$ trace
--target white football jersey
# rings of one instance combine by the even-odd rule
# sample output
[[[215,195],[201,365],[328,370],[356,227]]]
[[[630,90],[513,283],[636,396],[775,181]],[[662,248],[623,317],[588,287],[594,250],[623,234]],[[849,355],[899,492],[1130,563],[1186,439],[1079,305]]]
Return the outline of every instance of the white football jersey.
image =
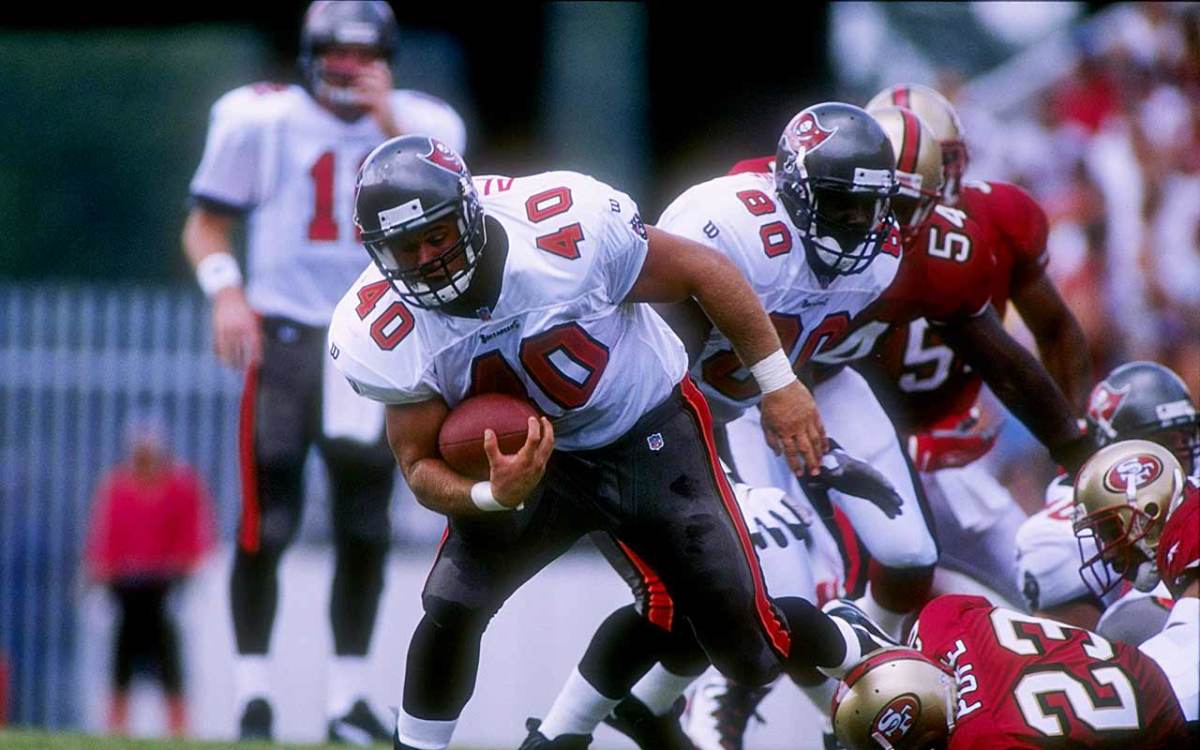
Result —
[[[354,186],[358,167],[371,150],[386,138],[370,114],[348,124],[318,104],[302,87],[255,83],[224,94],[212,107],[205,151],[189,189],[194,199],[235,211],[247,212],[247,294],[250,305],[261,314],[285,317],[306,325],[327,326],[335,304],[370,260],[357,237],[353,219]],[[402,132],[435,136],[460,153],[466,143],[463,120],[447,103],[416,91],[399,90],[392,93],[392,108]]]
[[[1075,537],[1073,526],[1074,497],[1072,485],[1067,475],[1059,475],[1047,487],[1045,499],[1046,507],[1023,522],[1016,535],[1016,545],[1018,585],[1025,595],[1027,608],[1032,612],[1042,611],[1074,600],[1091,598],[1091,594],[1080,573],[1081,559],[1080,541]],[[1089,557],[1095,553],[1095,543],[1086,539],[1084,551]],[[1118,598],[1120,592],[1114,591],[1106,595],[1104,605],[1110,604]]]
[[[330,353],[359,393],[383,402],[399,404],[441,397],[452,408],[474,392],[524,392],[555,424],[556,448],[569,451],[601,447],[624,435],[645,412],[665,400],[686,373],[686,355],[682,343],[649,305],[623,302],[640,273],[647,251],[646,232],[634,203],[627,195],[587,176],[570,172],[551,172],[523,178],[475,177],[486,216],[499,222],[509,238],[501,295],[487,319],[454,317],[437,310],[411,309],[401,302],[374,266],[363,273],[338,305],[330,329]]]
[[[663,229],[713,247],[731,259],[749,281],[776,326],[786,353],[795,365],[803,364],[812,354],[841,336],[849,327],[850,321],[881,294],[897,273],[900,259],[898,245],[887,244],[863,273],[836,276],[825,285],[811,269],[796,228],[775,194],[773,175],[762,173],[742,173],[717,178],[688,189],[667,208],[657,225]],[[719,419],[728,421],[762,397],[748,369],[744,367],[726,338],[714,329],[693,372]]]

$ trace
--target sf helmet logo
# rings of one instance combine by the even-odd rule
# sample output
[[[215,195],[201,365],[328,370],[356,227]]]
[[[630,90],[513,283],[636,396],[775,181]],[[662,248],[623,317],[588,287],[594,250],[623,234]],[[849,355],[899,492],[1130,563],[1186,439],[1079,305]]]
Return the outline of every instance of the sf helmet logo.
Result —
[[[838,131],[838,125],[830,130],[823,127],[813,112],[804,112],[799,115],[786,130],[786,138],[789,148],[803,158],[803,155],[818,148]]]
[[[466,173],[465,165],[459,156],[449,147],[436,138],[430,138],[431,149],[429,153],[422,156],[423,159],[456,175],[462,175]]]
[[[911,727],[920,708],[920,703],[916,696],[911,694],[905,694],[894,699],[877,715],[872,731],[872,737],[881,737],[892,744],[904,737]]]
[[[1130,391],[1131,386],[1127,385],[1119,389],[1114,388],[1106,382],[1101,382],[1090,394],[1087,412],[1089,418],[1103,429],[1110,438],[1115,436],[1115,431],[1112,425],[1112,419]]]
[[[1130,486],[1135,490],[1152,483],[1163,474],[1163,465],[1157,457],[1149,454],[1139,454],[1119,462],[1111,467],[1104,477],[1104,484],[1112,492],[1124,493]]]

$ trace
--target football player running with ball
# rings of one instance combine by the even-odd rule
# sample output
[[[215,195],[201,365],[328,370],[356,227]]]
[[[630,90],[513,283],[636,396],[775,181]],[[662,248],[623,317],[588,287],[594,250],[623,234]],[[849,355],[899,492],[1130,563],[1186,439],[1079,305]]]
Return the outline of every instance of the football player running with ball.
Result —
[[[211,299],[214,347],[221,361],[246,373],[239,429],[243,505],[230,589],[236,648],[234,691],[243,739],[270,739],[274,731],[267,657],[278,603],[278,566],[303,517],[303,470],[310,448],[318,449],[327,469],[336,561],[329,606],[335,656],[329,669],[328,736],[333,741],[387,740],[389,733],[366,703],[367,659],[384,580],[385,559],[390,541],[388,506],[396,471],[384,437],[383,408],[355,395],[324,357],[325,333],[338,298],[363,269],[350,206],[351,187],[360,161],[384,139],[408,132],[431,133],[460,150],[464,143],[463,121],[449,105],[418,91],[393,89],[389,62],[396,48],[398,28],[386,2],[314,2],[303,19],[300,61],[304,86],[261,83],[230,91],[213,105],[204,155],[190,186],[193,201],[182,242],[204,292]],[[231,246],[234,228],[244,217],[248,242],[245,285]]]
[[[355,201],[357,222],[374,264],[358,278],[338,305],[329,335],[330,355],[359,393],[387,404],[388,435],[401,469],[422,505],[448,516],[449,528],[423,592],[424,615],[410,643],[403,700],[394,737],[395,748],[444,749],[474,688],[481,638],[491,618],[511,593],[589,530],[612,532],[657,572],[714,663],[733,678],[753,686],[774,678],[785,656],[841,674],[879,644],[866,631],[828,617],[802,600],[788,609],[788,625],[805,636],[794,641],[763,587],[761,572],[715,451],[706,401],[686,376],[687,358],[682,343],[646,303],[696,299],[732,343],[763,392],[763,421],[770,443],[784,452],[796,472],[817,472],[826,441],[811,393],[796,379],[769,318],[734,264],[700,244],[645,226],[628,195],[573,171],[473,179],[458,154],[436,139],[416,136],[391,140],[370,153],[360,172]],[[529,421],[527,441],[515,455],[499,453],[493,432],[484,433],[491,479],[480,483],[452,471],[437,452],[437,433],[449,410],[472,394],[501,391],[528,399],[545,415]]]

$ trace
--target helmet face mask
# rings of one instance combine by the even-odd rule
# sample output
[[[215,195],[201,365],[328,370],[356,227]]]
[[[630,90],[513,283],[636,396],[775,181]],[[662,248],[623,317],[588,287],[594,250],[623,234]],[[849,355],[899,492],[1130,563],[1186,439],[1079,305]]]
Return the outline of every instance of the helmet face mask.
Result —
[[[1161,529],[1161,520],[1134,506],[1114,506],[1088,515],[1075,524],[1075,534],[1080,553],[1080,574],[1090,591],[1098,598],[1102,598],[1128,579],[1140,591],[1149,591],[1157,584],[1158,578],[1152,550],[1157,542],[1157,534]]]
[[[893,227],[889,201],[897,189],[891,147],[881,128],[865,111],[847,104],[826,103],[807,108],[793,118],[781,135],[776,155],[775,183],[777,195],[796,227],[812,265],[826,275],[848,275],[866,271]]]
[[[470,176],[461,158],[438,140],[422,136],[409,136],[385,142],[369,155],[360,170],[355,199],[355,223],[360,228],[362,241],[382,275],[405,302],[424,309],[434,309],[458,299],[468,290],[487,241],[483,209]],[[412,247],[430,243],[424,234],[449,217],[458,235],[433,258],[417,264],[405,261]]]

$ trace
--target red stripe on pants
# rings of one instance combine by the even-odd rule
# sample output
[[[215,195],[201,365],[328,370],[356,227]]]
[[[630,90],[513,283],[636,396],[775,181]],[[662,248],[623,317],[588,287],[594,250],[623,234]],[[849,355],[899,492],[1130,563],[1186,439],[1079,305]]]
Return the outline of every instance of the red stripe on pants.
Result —
[[[668,632],[672,629],[674,610],[674,603],[665,585],[655,572],[629,547],[621,542],[617,542],[619,547],[640,574],[647,596],[647,609],[645,616],[653,624]]]
[[[422,591],[428,587],[429,580],[441,555],[446,542],[451,532],[449,523],[448,521],[436,549],[433,561],[428,572],[424,583],[422,587]]]
[[[689,377],[685,377],[681,384],[684,400],[696,415],[699,421],[713,476],[719,489],[725,509],[735,527],[742,550],[752,574],[756,611],[772,645],[780,655],[786,657],[790,650],[790,636],[785,626],[778,618],[766,592],[761,570],[748,533],[731,488],[721,467],[712,430],[712,419],[705,399]]]
[[[258,551],[260,540],[260,510],[257,480],[257,468],[254,449],[255,419],[257,396],[257,387],[259,371],[257,365],[252,365],[247,370],[239,414],[239,454],[242,491],[242,509],[239,539],[239,543],[243,550],[254,553]]]

